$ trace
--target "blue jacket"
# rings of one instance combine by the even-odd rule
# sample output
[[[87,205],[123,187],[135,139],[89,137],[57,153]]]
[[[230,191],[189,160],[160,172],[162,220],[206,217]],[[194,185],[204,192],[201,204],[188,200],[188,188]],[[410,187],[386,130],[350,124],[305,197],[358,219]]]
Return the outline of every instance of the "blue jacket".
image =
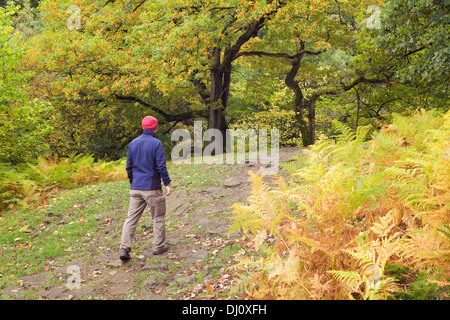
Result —
[[[132,190],[152,190],[161,189],[161,179],[163,180],[165,187],[169,185],[171,181],[167,171],[165,153],[161,141],[155,138],[155,133],[150,130],[143,130],[143,134],[132,141],[129,145],[127,160],[126,169]]]

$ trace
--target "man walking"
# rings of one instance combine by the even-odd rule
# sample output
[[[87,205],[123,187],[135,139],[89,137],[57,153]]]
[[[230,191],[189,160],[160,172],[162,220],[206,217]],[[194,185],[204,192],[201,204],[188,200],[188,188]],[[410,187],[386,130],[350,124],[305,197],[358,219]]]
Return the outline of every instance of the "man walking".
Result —
[[[153,231],[154,235],[153,244],[153,254],[157,255],[165,252],[169,249],[166,243],[165,232],[165,218],[166,208],[165,197],[161,187],[161,178],[166,188],[166,197],[172,193],[172,189],[170,185],[171,180],[167,171],[165,154],[161,141],[155,138],[155,133],[158,127],[158,122],[156,118],[147,115],[142,121],[143,134],[132,141],[129,145],[127,160],[126,169],[131,186],[130,195],[130,201],[128,214],[123,226],[120,249],[120,259],[126,261],[130,259],[130,255],[131,247],[137,225],[142,214],[147,205],[150,207],[153,224]]]

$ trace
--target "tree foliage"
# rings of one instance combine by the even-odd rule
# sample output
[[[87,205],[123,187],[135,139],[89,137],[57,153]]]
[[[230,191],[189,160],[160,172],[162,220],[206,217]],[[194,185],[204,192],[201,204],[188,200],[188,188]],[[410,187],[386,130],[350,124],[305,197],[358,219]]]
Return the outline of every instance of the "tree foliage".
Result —
[[[450,3],[446,1],[425,0],[415,1],[407,0],[405,1],[391,1],[387,3],[382,15],[383,27],[377,34],[376,41],[376,48],[391,58],[392,62],[397,64],[398,75],[401,80],[413,84],[425,84],[441,90],[448,90],[450,55],[450,48],[448,40],[450,29],[448,22],[450,11]]]
[[[2,9],[0,6],[0,143],[2,147],[0,151],[0,164],[19,164],[27,161],[31,161],[47,150],[44,142],[44,138],[48,133],[51,128],[48,119],[51,109],[51,105],[40,99],[29,100],[26,94],[28,88],[27,84],[28,74],[23,72],[17,72],[18,67],[20,60],[24,55],[24,51],[21,45],[21,37],[19,33],[15,32],[12,22],[12,16],[17,12],[18,7],[11,4]]]
[[[99,158],[119,158],[132,137],[139,133],[139,118],[150,112],[160,118],[162,132],[168,132],[179,124],[190,125],[196,118],[208,122],[208,127],[223,130],[241,120],[243,114],[280,108],[294,112],[303,146],[314,142],[317,129],[321,132],[329,132],[330,117],[316,106],[325,106],[354,127],[396,112],[419,108],[448,108],[445,65],[446,60],[445,31],[441,27],[446,18],[447,6],[431,2],[392,1],[387,4],[380,1],[242,1],[139,1],[118,0],[101,3],[89,0],[79,2],[79,28],[67,28],[78,19],[74,11],[67,12],[72,2],[62,0],[43,0],[39,6],[39,32],[28,41],[22,67],[34,75],[30,80],[32,97],[46,97],[56,107],[55,132],[48,141],[59,155],[88,152]],[[428,47],[415,52],[413,47],[402,48],[409,31],[417,35],[417,49],[423,44]],[[419,69],[432,51],[440,54],[429,66],[436,71],[424,73]],[[401,27],[390,22],[398,20],[397,10],[407,11],[414,7],[415,16],[403,14]],[[379,17],[381,28],[371,26],[366,19]],[[419,74],[427,76],[427,81],[410,81]],[[380,16],[367,9],[374,5],[382,11]],[[444,83],[434,91],[430,83]],[[441,65],[441,78],[436,78]],[[384,34],[400,35],[384,38]]]

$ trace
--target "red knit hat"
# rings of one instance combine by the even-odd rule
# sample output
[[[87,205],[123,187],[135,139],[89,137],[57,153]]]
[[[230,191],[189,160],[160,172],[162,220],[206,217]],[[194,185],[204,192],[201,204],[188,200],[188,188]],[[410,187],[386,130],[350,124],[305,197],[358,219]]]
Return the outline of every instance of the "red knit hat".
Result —
[[[147,116],[143,118],[142,123],[142,128],[145,130],[149,130],[154,131],[156,130],[158,126],[158,122],[157,119],[151,116]]]

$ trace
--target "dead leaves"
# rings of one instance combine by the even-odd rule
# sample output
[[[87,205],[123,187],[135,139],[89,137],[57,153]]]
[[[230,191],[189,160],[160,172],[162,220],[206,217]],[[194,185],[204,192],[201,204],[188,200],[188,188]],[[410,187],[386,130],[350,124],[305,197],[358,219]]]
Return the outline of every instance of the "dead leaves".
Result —
[[[230,290],[230,286],[232,283],[234,275],[230,275],[229,273],[224,273],[217,279],[210,279],[204,280],[204,283],[196,285],[189,293],[189,294],[182,298],[185,300],[190,300],[195,298],[205,300],[218,299],[222,299],[224,294],[228,294]]]
[[[193,254],[202,251],[208,251],[208,255],[211,260],[205,265],[202,260],[198,260],[195,264],[178,273],[184,277],[195,276],[198,283],[191,289],[183,292],[177,299],[189,300],[194,299],[206,300],[230,298],[230,290],[234,282],[234,278],[237,276],[233,270],[226,266],[233,266],[234,262],[231,248],[241,241],[238,238],[233,240],[221,238],[204,238],[199,235],[191,235],[187,234],[186,238],[193,238],[193,247],[191,250]],[[180,292],[174,293],[179,294]]]

